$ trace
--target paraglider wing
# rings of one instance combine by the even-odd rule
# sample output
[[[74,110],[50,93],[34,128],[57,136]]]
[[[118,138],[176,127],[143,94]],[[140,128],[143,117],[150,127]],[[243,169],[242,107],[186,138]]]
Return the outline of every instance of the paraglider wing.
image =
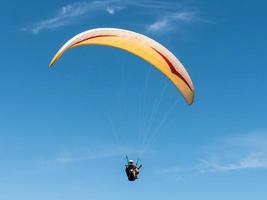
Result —
[[[193,84],[187,72],[183,66],[177,58],[167,49],[157,42],[150,38],[141,34],[127,30],[111,28],[97,28],[99,29],[94,29],[83,32],[75,36],[63,45],[56,54],[51,61],[49,65],[51,67],[56,61],[64,52],[70,48],[83,45],[102,45],[109,46],[122,49],[131,53],[143,59],[152,65],[164,74],[173,83],[183,96],[188,104],[192,104],[194,97],[194,89]]]

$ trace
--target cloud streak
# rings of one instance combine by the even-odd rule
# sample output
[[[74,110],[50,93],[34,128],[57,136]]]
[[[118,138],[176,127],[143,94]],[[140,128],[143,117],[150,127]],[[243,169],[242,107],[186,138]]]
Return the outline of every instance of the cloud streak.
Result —
[[[32,33],[37,34],[41,31],[47,29],[54,29],[68,25],[73,23],[80,17],[82,17],[86,15],[92,15],[97,13],[95,12],[103,11],[113,15],[115,12],[123,9],[123,7],[119,7],[117,6],[113,7],[112,4],[118,1],[114,1],[110,0],[112,1],[103,1],[83,2],[79,2],[67,5],[62,7],[55,16],[38,22],[35,24],[26,28],[23,28],[24,31],[28,31]]]
[[[113,15],[118,12],[122,10],[126,9],[126,7],[120,6],[107,6],[106,8],[106,12],[111,15]]]
[[[154,22],[153,23],[148,25],[147,27],[147,31],[150,32],[160,32],[173,29],[179,28],[181,25],[182,24],[191,22],[195,17],[195,13],[191,12],[177,12],[175,13],[170,13]]]
[[[105,14],[114,15],[123,10],[128,9],[135,9],[136,13],[140,14],[143,10],[145,14],[146,13],[150,13],[153,18],[158,17],[159,13],[164,15],[166,17],[162,17],[155,21],[151,24],[146,25],[146,31],[151,32],[157,32],[174,29],[181,25],[183,23],[187,23],[193,20],[196,15],[192,12],[178,12],[177,10],[179,6],[176,4],[158,1],[141,1],[119,0],[108,0],[100,1],[96,0],[96,1],[87,2],[87,1],[70,4],[63,6],[54,16],[40,21],[30,26],[25,27],[21,29],[21,30],[37,34],[44,30],[52,30],[72,24],[77,22],[83,18],[88,17],[97,16]]]
[[[212,161],[202,160],[202,162],[205,166],[205,169],[202,170],[203,173],[210,172],[224,172],[241,170],[246,169],[267,169],[267,156],[266,152],[260,152],[256,153],[252,153],[246,156],[245,158],[238,161],[232,163],[222,164],[216,161]]]
[[[45,163],[55,165],[64,165],[69,164],[94,160],[108,158],[120,156],[124,156],[125,152],[128,152],[130,154],[137,154],[137,156],[140,152],[135,149],[134,149],[127,147],[120,147],[119,149],[112,147],[114,148],[109,147],[111,148],[102,149],[93,151],[83,152],[76,154],[72,152],[63,152],[57,157],[53,159],[49,160],[44,160],[43,163]]]
[[[201,173],[216,172],[226,172],[242,170],[249,169],[267,169],[267,134],[263,133],[259,134],[250,134],[233,138],[227,141],[223,144],[223,148],[229,150],[226,152],[214,154],[217,155],[207,159],[203,159],[199,162],[201,162]]]

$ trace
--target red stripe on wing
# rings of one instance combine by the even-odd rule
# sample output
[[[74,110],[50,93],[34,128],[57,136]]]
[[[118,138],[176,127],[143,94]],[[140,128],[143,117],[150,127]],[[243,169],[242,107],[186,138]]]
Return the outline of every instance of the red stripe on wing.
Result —
[[[94,35],[96,36],[92,36],[84,39],[73,44],[74,45],[76,45],[87,40],[100,37],[115,37],[118,35]]]
[[[190,85],[187,81],[175,68],[171,62],[167,57],[157,50],[155,48],[151,47],[151,48],[159,54],[165,61],[168,65],[172,73],[179,77],[179,78],[183,80],[190,89],[192,91],[193,91]]]

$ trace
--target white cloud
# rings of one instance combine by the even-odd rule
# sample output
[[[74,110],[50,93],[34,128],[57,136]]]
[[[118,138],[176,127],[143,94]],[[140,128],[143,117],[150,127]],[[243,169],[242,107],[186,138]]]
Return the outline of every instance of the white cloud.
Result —
[[[53,29],[61,27],[72,23],[78,18],[82,16],[95,14],[96,12],[103,11],[111,4],[118,1],[114,1],[110,0],[111,1],[103,1],[83,2],[79,2],[67,5],[62,7],[55,16],[38,22],[35,24],[26,28],[22,28],[22,30],[27,31],[29,31],[35,34],[36,34],[43,30],[48,29]],[[112,12],[114,15],[114,12],[123,9],[122,7],[115,7],[111,9],[113,10],[105,10],[111,14]]]
[[[163,17],[158,20],[147,26],[147,31],[150,32],[159,32],[173,29],[178,28],[180,27],[182,23],[186,23],[190,22],[195,18],[195,14],[192,12],[178,12],[174,13],[169,13],[164,17]]]
[[[140,151],[133,148],[127,147],[113,148],[115,147],[105,147],[104,149],[100,149],[93,151],[88,151],[75,153],[70,151],[66,151],[62,152],[56,157],[52,159],[46,160],[42,160],[41,163],[43,167],[48,167],[48,168],[52,167],[65,165],[72,164],[80,162],[84,162],[94,160],[100,159],[104,159],[121,156],[125,156],[125,151],[129,154],[139,155]]]
[[[111,15],[113,15],[117,12],[122,10],[126,8],[127,7],[117,6],[113,6],[115,7],[109,6],[106,8],[106,12],[110,14]]]
[[[159,1],[145,1],[137,0],[139,1],[123,0],[108,0],[100,1],[96,0],[89,2],[87,1],[70,4],[64,6],[57,12],[55,16],[40,21],[32,25],[21,28],[22,31],[27,31],[32,33],[37,34],[42,31],[48,29],[54,29],[68,25],[76,22],[82,17],[95,16],[105,12],[111,15],[113,15],[124,9],[131,8],[135,9],[139,13],[142,11],[148,12],[152,14],[152,16],[157,17],[160,12],[161,16],[163,12],[167,16],[162,18],[147,26],[147,31],[156,32],[168,29],[168,30],[172,29],[177,28],[177,23],[188,22],[193,19],[195,13],[187,12],[177,12],[178,5],[177,4]]]
[[[239,161],[237,161],[232,163],[222,164],[217,161],[208,161],[204,160],[201,162],[205,165],[205,169],[201,169],[203,173],[208,172],[223,172],[239,170],[246,169],[257,169],[261,168],[263,169],[267,169],[267,156],[266,152],[259,152],[257,153],[252,153],[248,155],[244,158]]]
[[[201,173],[216,172],[225,172],[241,170],[250,169],[267,169],[267,134],[263,133],[259,134],[255,133],[254,134],[250,134],[237,137],[233,137],[232,139],[229,139],[222,144],[222,147],[228,151],[219,152],[219,150],[216,154],[216,149],[212,150],[216,156],[213,156],[207,159],[201,159]]]
[[[126,152],[132,155],[138,155],[141,153],[134,148],[128,147],[123,147],[117,148],[113,146],[108,146],[110,147],[106,147],[93,150],[82,150],[84,151],[78,150],[74,151],[66,150],[62,152],[59,152],[49,158],[42,158],[34,161],[31,165],[26,168],[21,168],[15,172],[16,175],[21,176],[36,174],[44,174],[52,172],[59,171],[66,169],[72,165],[79,164],[90,164],[88,163],[118,158],[123,160]]]
[[[164,18],[162,19],[161,19],[149,25],[148,26],[147,31],[151,32],[155,32],[156,31],[162,30],[162,29],[167,27],[168,24],[169,26],[169,20],[165,18]]]
[[[115,9],[113,8],[107,7],[106,10],[109,14],[113,15],[115,13]]]

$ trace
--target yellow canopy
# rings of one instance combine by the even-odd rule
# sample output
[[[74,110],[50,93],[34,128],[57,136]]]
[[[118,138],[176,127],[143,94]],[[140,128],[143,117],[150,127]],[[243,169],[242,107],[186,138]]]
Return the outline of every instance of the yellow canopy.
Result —
[[[152,65],[164,74],[173,83],[183,96],[188,104],[192,104],[194,97],[194,87],[189,75],[183,66],[179,61],[170,51],[160,44],[152,39],[148,37],[138,33],[126,30],[121,29],[109,28],[97,28],[99,29],[94,29],[83,32],[75,36],[63,45],[55,55],[48,66],[51,67],[56,61],[64,52],[70,48],[82,45],[102,45],[109,46],[122,49],[131,53],[143,59]]]

